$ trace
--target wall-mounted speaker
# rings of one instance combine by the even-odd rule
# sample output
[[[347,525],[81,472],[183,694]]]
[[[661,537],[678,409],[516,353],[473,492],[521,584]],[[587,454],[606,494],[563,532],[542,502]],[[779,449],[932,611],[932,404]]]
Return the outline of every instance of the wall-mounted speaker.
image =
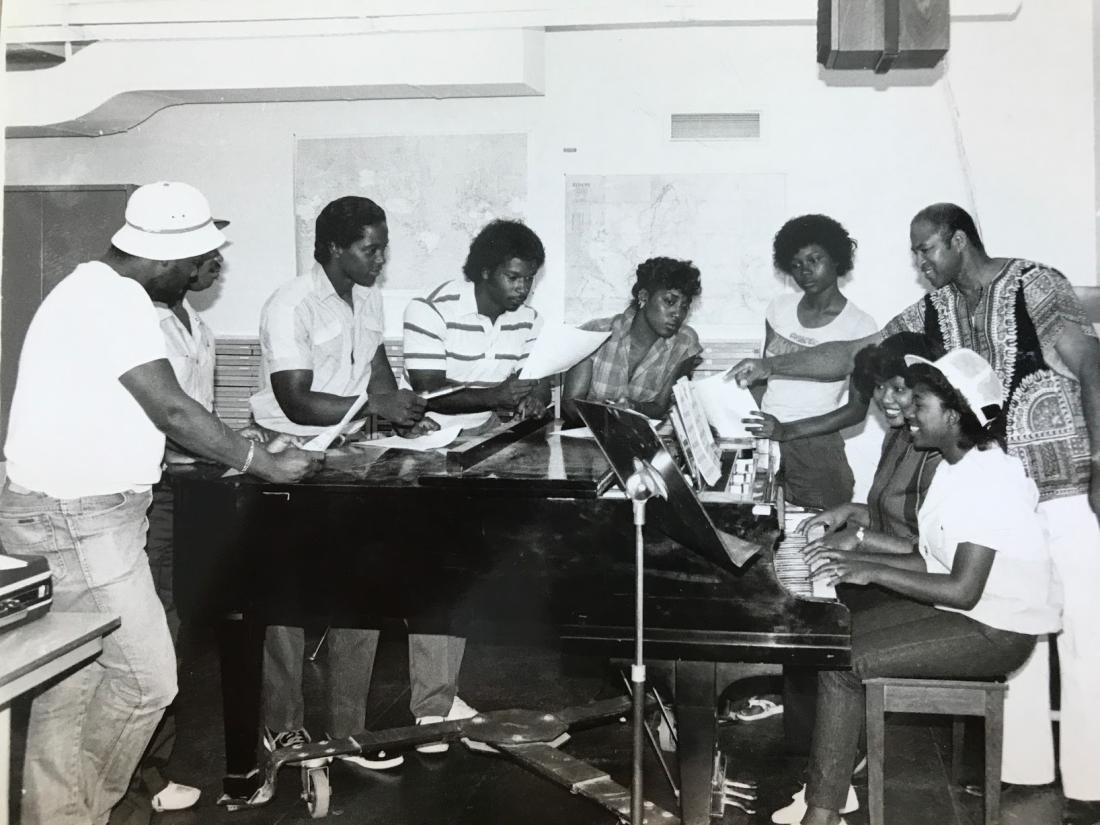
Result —
[[[926,69],[936,66],[948,51],[950,23],[949,0],[818,0],[818,62],[827,69],[870,69],[881,74],[892,69]]]

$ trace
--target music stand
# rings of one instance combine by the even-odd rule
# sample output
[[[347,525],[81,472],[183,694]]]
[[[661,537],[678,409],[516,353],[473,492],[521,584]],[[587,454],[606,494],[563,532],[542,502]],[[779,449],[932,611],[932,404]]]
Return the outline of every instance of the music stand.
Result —
[[[642,777],[643,737],[646,671],[643,657],[644,553],[643,531],[646,521],[646,504],[652,497],[656,525],[662,532],[721,567],[727,567],[732,562],[740,567],[756,550],[741,549],[732,543],[747,544],[730,537],[725,541],[688,485],[648,418],[636,412],[603,403],[578,400],[576,406],[633,504],[635,532],[635,659],[631,669],[633,716],[633,773],[631,799],[632,822],[637,825],[644,823]]]
[[[635,473],[634,458],[650,464],[661,476],[668,490],[667,500],[655,500],[648,509],[655,528],[722,569],[731,570],[741,567],[760,550],[758,546],[723,531],[715,525],[676,465],[650,420],[640,413],[599,402],[576,400],[576,407],[625,490],[628,478]]]

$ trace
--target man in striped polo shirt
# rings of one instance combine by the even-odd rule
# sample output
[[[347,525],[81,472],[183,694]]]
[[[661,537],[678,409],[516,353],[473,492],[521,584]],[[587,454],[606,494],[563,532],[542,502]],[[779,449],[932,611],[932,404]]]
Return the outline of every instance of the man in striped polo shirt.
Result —
[[[419,393],[458,384],[469,385],[455,393],[428,399],[428,413],[443,425],[461,423],[466,430],[493,424],[495,410],[513,411],[520,417],[540,416],[550,401],[549,381],[520,380],[518,376],[542,324],[537,312],[524,303],[545,257],[543,245],[533,230],[516,221],[497,220],[484,227],[473,241],[463,269],[464,278],[449,280],[409,303],[404,314],[404,365],[408,382]],[[477,713],[457,696],[457,681],[466,639],[452,636],[410,634],[410,656],[434,665],[410,674],[412,695],[410,706],[418,724],[466,718]],[[443,752],[447,743],[430,743],[417,748],[423,752]]]
[[[497,220],[485,227],[474,240],[463,268],[464,278],[446,281],[408,304],[404,318],[404,366],[413,390],[428,391],[456,384],[469,384],[467,389],[429,400],[428,410],[437,414],[461,416],[453,421],[467,428],[483,425],[497,409],[513,410],[523,416],[540,415],[549,401],[549,383],[519,380],[518,375],[542,323],[536,311],[524,303],[545,257],[542,243],[534,232],[520,222]]]

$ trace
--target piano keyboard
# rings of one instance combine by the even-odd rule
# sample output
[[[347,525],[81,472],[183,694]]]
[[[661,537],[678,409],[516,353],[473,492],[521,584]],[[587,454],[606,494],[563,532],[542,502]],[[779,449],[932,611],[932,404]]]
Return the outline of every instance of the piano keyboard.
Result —
[[[794,532],[799,523],[814,513],[787,506],[784,518],[784,536],[776,549],[774,556],[774,566],[778,580],[788,591],[797,596],[833,600],[837,599],[835,587],[823,580],[812,579],[809,567],[801,551],[804,547],[824,534],[824,527],[819,525],[812,528],[807,535]]]

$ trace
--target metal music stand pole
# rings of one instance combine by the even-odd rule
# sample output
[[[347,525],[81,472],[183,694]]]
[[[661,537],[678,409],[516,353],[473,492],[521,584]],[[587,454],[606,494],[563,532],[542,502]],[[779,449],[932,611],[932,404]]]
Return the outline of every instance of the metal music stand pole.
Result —
[[[643,787],[644,719],[646,671],[643,655],[644,536],[646,502],[654,495],[668,499],[667,485],[659,473],[649,462],[633,458],[634,473],[628,477],[625,487],[628,497],[632,500],[635,530],[635,659],[631,669],[633,716],[633,769],[631,789],[631,825],[643,825],[645,821]]]

